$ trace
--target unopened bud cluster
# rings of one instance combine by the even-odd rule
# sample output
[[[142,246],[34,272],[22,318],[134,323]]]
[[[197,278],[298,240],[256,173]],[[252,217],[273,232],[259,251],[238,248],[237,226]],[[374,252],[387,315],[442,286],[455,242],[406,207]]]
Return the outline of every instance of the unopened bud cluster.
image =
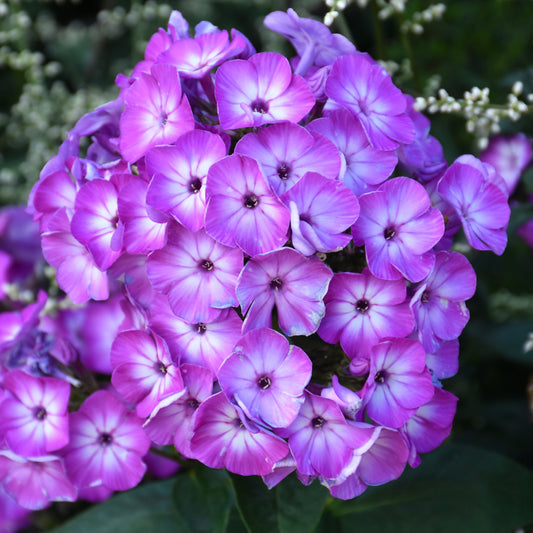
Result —
[[[491,104],[490,99],[490,90],[486,87],[482,89],[474,87],[469,91],[465,91],[463,99],[457,99],[452,96],[443,88],[439,89],[436,96],[418,97],[415,102],[415,109],[433,114],[437,113],[460,114],[466,119],[466,130],[475,135],[480,148],[486,148],[490,134],[500,133],[500,122],[504,119],[516,121],[529,111],[529,107],[520,97],[523,90],[523,82],[517,81],[513,86],[505,104]],[[527,100],[532,101],[533,95],[529,94]]]
[[[441,3],[433,4],[422,11],[415,12],[411,19],[404,22],[401,29],[405,33],[411,32],[418,35],[423,33],[424,29],[423,24],[435,21],[441,19],[446,9],[445,4]]]

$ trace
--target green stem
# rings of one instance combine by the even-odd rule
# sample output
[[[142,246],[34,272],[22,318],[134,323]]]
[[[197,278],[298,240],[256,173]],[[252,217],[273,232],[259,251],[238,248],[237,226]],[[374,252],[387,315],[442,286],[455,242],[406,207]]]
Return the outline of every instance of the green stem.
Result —
[[[385,59],[386,44],[385,42],[382,24],[378,16],[378,9],[376,4],[373,1],[371,4],[374,31],[376,44],[376,57],[380,59]]]
[[[354,41],[351,31],[344,15],[343,12],[339,12],[339,14],[337,17],[335,21],[339,29],[340,33],[344,35],[348,40],[353,43]]]
[[[417,68],[415,68],[415,61],[410,39],[409,38],[408,33],[402,30],[403,14],[399,13],[396,18],[398,31],[399,31],[401,42],[404,48],[406,55],[409,60],[412,74],[415,85],[416,90],[420,93],[422,92],[422,85],[419,78]]]

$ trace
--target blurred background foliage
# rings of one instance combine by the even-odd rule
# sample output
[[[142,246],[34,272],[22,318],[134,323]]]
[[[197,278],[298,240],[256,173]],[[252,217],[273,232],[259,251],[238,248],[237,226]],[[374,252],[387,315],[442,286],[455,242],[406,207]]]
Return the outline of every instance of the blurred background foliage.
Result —
[[[66,133],[82,115],[119,94],[113,80],[118,72],[128,74],[142,57],[145,44],[158,27],[165,27],[172,9],[180,10],[192,26],[204,19],[224,29],[235,27],[247,35],[258,50],[273,50],[293,55],[290,45],[261,25],[268,12],[293,7],[300,15],[322,19],[328,8],[320,0],[178,0],[172,2],[121,0],[52,1],[36,0],[0,0],[0,205],[26,202],[27,194],[47,159],[55,154]],[[533,330],[533,251],[513,232],[519,224],[533,215],[526,201],[533,190],[533,174],[530,169],[513,197],[513,210],[508,249],[501,258],[482,252],[467,253],[478,275],[477,295],[468,303],[472,318],[461,339],[460,372],[444,385],[460,398],[452,440],[453,445],[467,444],[485,448],[485,453],[498,452],[529,468],[533,468],[533,352],[525,353],[523,347],[529,332]],[[394,61],[400,66],[393,79],[404,90],[414,96],[428,94],[441,86],[457,98],[474,86],[490,88],[492,102],[504,102],[514,81],[522,80],[526,93],[533,92],[533,34],[531,30],[533,7],[532,0],[447,0],[443,19],[426,24],[422,35],[404,34],[399,30],[404,19],[432,3],[424,0],[408,0],[405,13],[380,22],[374,0],[364,7],[352,2],[334,24],[332,30],[347,34],[361,51],[367,51],[376,59]],[[466,132],[464,118],[440,114],[432,116],[432,133],[440,140],[449,163],[462,153],[478,153],[474,137]],[[533,136],[530,114],[515,122],[502,122],[503,133],[520,132]],[[489,461],[485,455],[472,453],[472,460]]]

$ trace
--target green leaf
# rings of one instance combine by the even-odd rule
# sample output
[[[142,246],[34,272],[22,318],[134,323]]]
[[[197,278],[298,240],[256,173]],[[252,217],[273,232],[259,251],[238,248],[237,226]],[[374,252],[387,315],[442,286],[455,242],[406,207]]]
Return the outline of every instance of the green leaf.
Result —
[[[149,533],[192,533],[174,506],[172,500],[173,479],[160,482],[153,482],[124,493],[118,494],[107,501],[94,506],[73,518],[61,526],[53,530],[54,533]]]
[[[225,533],[230,515],[234,500],[233,489],[231,479],[225,470],[215,470],[199,465],[185,474],[177,476],[174,488],[174,503],[187,524],[195,533]]]
[[[256,476],[242,476],[234,475],[232,478],[235,490],[237,506],[239,513],[248,533],[279,533],[277,517],[277,506],[275,494],[275,490],[269,490],[260,478]]]
[[[515,232],[519,227],[533,218],[533,204],[522,204],[513,207],[511,213],[508,230],[509,235]]]
[[[340,532],[353,532],[355,528],[366,533],[413,533],[430,531],[434,533],[467,533],[480,530],[485,533],[500,533],[510,531],[533,521],[533,472],[504,456],[478,448],[454,444],[448,444],[424,457],[421,465],[416,469],[405,472],[399,480],[381,487],[371,487],[358,498],[348,502],[334,501],[328,507],[329,512],[341,520]]]
[[[492,324],[488,325],[486,321],[474,320],[469,326],[469,335],[475,339],[477,348],[483,347],[487,355],[496,354],[505,358],[511,360],[526,364],[533,365],[533,353],[524,351],[524,345],[529,335],[533,330],[533,323],[528,320],[510,320],[502,324]]]
[[[295,475],[290,475],[279,484],[276,490],[276,496],[278,508],[278,520],[280,533],[309,533],[315,530],[318,525],[326,503],[329,493],[327,489],[315,481],[310,486],[305,486],[297,479]]]

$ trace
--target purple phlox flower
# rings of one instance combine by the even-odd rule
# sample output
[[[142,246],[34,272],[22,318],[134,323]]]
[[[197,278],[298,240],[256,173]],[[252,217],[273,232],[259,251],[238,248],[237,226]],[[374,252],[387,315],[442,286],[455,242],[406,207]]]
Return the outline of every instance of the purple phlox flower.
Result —
[[[262,327],[272,328],[272,309],[276,307],[280,329],[287,335],[310,335],[316,331],[325,312],[325,306],[323,300],[332,276],[331,270],[316,257],[307,258],[292,248],[282,248],[282,249],[256,256],[249,260],[241,272],[237,285],[236,292],[242,311],[246,316],[243,326],[243,333]]]
[[[152,285],[157,291],[167,295],[172,311],[182,319],[192,323],[207,322],[215,318],[223,308],[233,307],[237,305],[235,290],[237,279],[243,264],[243,255],[240,250],[223,245],[211,238],[203,229],[193,233],[185,227],[173,223],[169,225],[168,242],[165,247],[152,253],[147,262],[147,272]]]
[[[489,180],[489,175],[484,173],[481,165],[472,165],[473,157],[466,160],[459,158],[451,165],[440,180],[438,187],[438,194],[454,208],[461,221],[468,243],[474,248],[480,250],[490,250],[500,256],[505,249],[507,242],[507,236],[506,231],[510,215],[510,208],[508,204],[507,195],[495,184]],[[486,168],[489,164],[483,164]]]
[[[431,200],[431,205],[440,211],[443,217],[445,225],[445,230],[443,235],[439,242],[434,246],[434,251],[446,251],[451,249],[455,235],[461,228],[461,221],[453,206],[441,197],[438,191],[439,178],[438,177],[425,183],[424,186]]]
[[[429,134],[430,126],[430,120],[413,107],[414,102],[414,98],[405,94],[407,105],[408,116],[412,119],[415,129],[415,138],[411,143],[401,144],[397,151],[401,166],[406,173],[424,183],[441,176],[444,171],[447,167],[447,163],[444,157],[442,147],[438,140]]]
[[[32,199],[34,214],[34,220],[39,220],[40,231],[46,231],[48,222],[51,216],[57,212],[60,208],[67,208],[71,216],[74,210],[75,200],[79,185],[74,182],[71,177],[65,170],[61,169],[49,174],[37,182],[32,189]]]
[[[377,423],[392,428],[397,428],[404,424],[415,412],[417,408],[429,401],[433,395],[434,389],[430,373],[425,365],[425,353],[423,347],[418,341],[409,339],[391,339],[378,343],[372,350],[369,375],[362,391],[362,395],[368,416]]]
[[[64,459],[69,477],[79,488],[103,485],[110,490],[127,490],[137,485],[147,469],[141,458],[148,452],[150,441],[142,429],[142,421],[111,393],[107,391],[100,390],[88,397],[78,411],[71,414],[70,433],[70,441],[65,451]]]
[[[428,275],[434,264],[434,253],[431,249],[438,243],[444,233],[444,220],[439,210],[431,206],[429,197],[422,185],[407,177],[398,177],[384,183],[379,190],[362,195],[359,199],[361,211],[358,219],[352,227],[352,235],[356,246],[365,245],[366,256],[369,268],[374,276],[384,279],[395,280],[404,277],[413,282],[419,281]]]
[[[155,299],[150,310],[151,314],[150,325],[153,330],[164,338],[171,352],[181,364],[188,363],[205,367],[217,374],[220,366],[226,357],[230,355],[235,344],[241,336],[242,321],[234,309],[229,308],[223,309],[209,321],[201,322],[188,322],[174,315],[166,300],[160,297]]]
[[[488,146],[480,155],[480,160],[493,166],[498,174],[504,179],[506,187],[506,191],[509,195],[514,191],[522,173],[532,160],[532,148],[530,140],[522,133],[509,136],[497,135],[490,138]]]
[[[123,225],[123,242],[127,252],[131,254],[146,254],[153,250],[160,249],[166,244],[167,217],[157,213],[147,204],[147,198],[148,184],[140,179],[132,179],[121,188],[118,200],[118,216]]]
[[[256,54],[257,52],[255,48],[251,42],[248,37],[238,30],[233,27],[230,32],[231,37],[232,41],[238,37],[244,41],[244,47],[240,53],[234,57],[237,59],[249,59],[251,56]]]
[[[251,157],[259,163],[263,173],[267,178],[272,188],[279,196],[292,187],[306,172],[317,172],[332,180],[337,177],[340,167],[340,159],[338,151],[332,142],[321,135],[310,133],[304,128],[289,122],[264,127],[256,133],[250,133],[244,136],[236,145],[235,152]]]
[[[412,331],[415,325],[413,314],[406,299],[406,282],[402,279],[390,281],[377,278],[365,268],[362,273],[336,273],[331,281],[328,292],[325,298],[326,312],[318,330],[319,337],[332,344],[340,342],[342,348],[350,358],[365,357],[373,346],[386,337],[405,337]]]
[[[47,301],[48,296],[44,291],[40,290],[37,296],[37,301],[26,306],[22,310],[10,312],[1,313],[0,328],[0,353],[4,352],[19,342],[23,341],[39,324],[39,316]]]
[[[201,403],[211,396],[213,391],[213,374],[208,369],[194,365],[182,364],[180,368],[185,388],[184,393],[170,403],[163,401],[165,405],[158,410],[155,415],[151,417],[144,427],[147,434],[156,444],[165,445],[174,444],[177,450],[186,457],[193,458],[194,456],[191,450],[190,443],[192,437],[196,413]]]
[[[293,75],[288,60],[282,55],[272,52],[263,52],[252,56],[247,60],[235,60],[229,61],[220,66],[215,77],[215,92],[221,126],[225,129],[232,129],[248,127],[256,127],[266,124],[287,121],[298,123],[313,107],[315,100],[305,80],[297,75]]]
[[[296,462],[293,457],[291,453],[290,453],[284,458],[276,463],[271,473],[262,476],[264,482],[268,489],[272,489],[290,474],[296,470]]]
[[[27,306],[20,311],[1,313],[0,318],[0,382],[2,370],[20,369],[29,374],[40,377],[44,375],[51,376],[79,385],[76,379],[68,375],[59,368],[58,361],[68,364],[78,356],[73,349],[63,352],[58,344],[59,339],[55,335],[55,331],[47,326],[52,321],[45,316],[39,317],[47,301],[47,295],[43,291],[39,291],[36,302]]]
[[[434,383],[439,385],[438,379],[439,380],[454,376],[457,372],[459,368],[459,363],[458,359],[459,351],[459,343],[457,339],[452,339],[454,340],[442,342],[438,348],[434,353],[426,354],[426,364],[433,378]]]
[[[187,21],[180,12],[176,10],[172,10],[171,14],[169,18],[168,27],[168,31],[173,41],[189,37],[189,25]]]
[[[367,375],[369,371],[370,365],[370,357],[369,353],[362,352],[357,354],[350,362],[349,367],[349,373],[353,376],[359,377]]]
[[[316,251],[323,252],[332,252],[341,250],[350,242],[351,236],[343,232],[355,222],[359,214],[359,204],[357,198],[348,188],[338,181],[329,179],[315,172],[308,172],[290,189],[280,199],[289,207],[291,216],[291,238],[294,248],[305,255],[313,255]],[[336,206],[333,211],[330,206]]]
[[[450,435],[453,421],[455,415],[458,398],[451,393],[436,386],[435,391],[431,400],[419,408],[416,412],[407,422],[402,429],[403,433],[407,436],[411,449],[411,456],[409,460],[412,467],[416,467],[420,462],[419,453],[426,453],[441,445],[444,440]]]
[[[359,495],[366,490],[367,486],[374,486],[383,484],[398,478],[402,473],[406,465],[408,457],[408,448],[402,436],[398,431],[381,426],[376,426],[373,430],[373,434],[363,452],[356,450],[352,462],[336,481],[341,481],[330,487],[330,492],[334,497],[345,500],[351,499]],[[367,427],[367,424],[357,423],[356,427]],[[350,471],[354,473],[345,474]]]
[[[3,433],[10,449],[17,454],[26,457],[35,457],[48,454],[65,446],[68,441],[69,422],[67,410],[70,391],[70,385],[65,381],[50,377],[35,377],[17,369],[6,374],[2,384],[6,392],[5,396],[0,407],[0,433]]]
[[[330,112],[327,117],[311,122],[308,127],[310,131],[322,134],[335,144],[342,158],[342,165],[340,170],[339,179],[357,196],[377,189],[391,174],[397,163],[398,159],[395,151],[385,151],[374,148],[370,143],[361,124],[353,114],[342,109]]]
[[[332,479],[338,476],[350,460],[355,449],[361,447],[371,438],[372,430],[359,428],[347,423],[339,407],[335,401],[306,392],[304,402],[296,418],[290,426],[276,431],[279,435],[288,438],[289,446],[296,462],[298,471],[302,474],[313,476],[317,475],[327,479]]]
[[[356,420],[358,414],[362,406],[362,399],[357,393],[341,385],[337,375],[332,375],[332,386],[322,389],[321,396],[334,401],[337,403],[346,419],[351,420]]]
[[[0,483],[0,530],[3,533],[15,533],[31,526],[31,511],[19,505],[13,497],[7,493]]]
[[[243,155],[235,154],[224,158],[211,166],[208,173],[206,194],[208,199],[205,220],[206,232],[221,243],[228,246],[237,246],[250,256],[270,251],[283,246],[287,239],[290,216],[289,211],[278,198],[267,183],[256,160]]]
[[[245,334],[237,343],[232,354],[225,360],[218,373],[219,383],[227,397],[242,408],[247,417],[260,424],[265,424],[273,428],[286,427],[294,420],[304,400],[303,392],[311,377],[312,369],[312,362],[302,349],[296,346],[291,346],[285,337],[277,332],[264,327]]]
[[[419,339],[422,343],[427,353],[434,353],[444,341],[453,340],[459,336],[469,319],[469,313],[464,302],[473,296],[476,288],[476,276],[474,270],[467,259],[459,253],[442,251],[436,254],[435,266],[427,278],[418,287],[411,301],[411,305],[416,319]]]
[[[117,147],[115,138],[119,136],[119,123],[124,104],[123,99],[120,97],[98,107],[80,118],[74,127],[68,134],[68,139],[72,141],[77,148],[76,152],[79,152],[79,146],[80,142],[83,137],[90,137],[93,144],[96,143],[102,148],[107,151],[110,158],[106,161],[115,161],[119,159],[116,150]],[[87,157],[91,156],[91,145],[87,152]]]
[[[199,79],[209,74],[211,70],[225,61],[238,55],[245,50],[246,44],[240,35],[234,35],[230,43],[228,32],[216,30],[198,35],[194,38],[184,38],[175,42],[158,58],[159,62],[172,64],[179,72],[181,77]]]
[[[147,256],[142,254],[131,255],[127,253],[123,253],[114,264],[110,267],[109,272],[112,277],[123,284],[125,292],[130,300],[137,306],[145,310],[149,308],[156,294],[147,276],[146,268]]]
[[[0,209],[0,252],[7,267],[5,271],[7,283],[16,283],[22,285],[44,266],[38,225],[34,222],[32,216],[28,214],[23,206],[8,206]]]
[[[317,103],[324,104],[327,100],[327,96],[325,92],[325,86],[331,70],[331,64],[320,68],[311,67],[304,77]],[[294,71],[298,68],[299,60],[298,58],[292,58],[291,63]]]
[[[246,419],[245,415],[235,406],[230,403],[222,391],[205,400],[197,410],[193,436],[191,440],[191,449],[195,458],[212,468],[225,468],[230,472],[242,475],[265,475],[270,473],[277,462],[287,456],[289,450],[286,442],[273,434],[262,429],[252,422]]]
[[[110,356],[111,346],[118,332],[122,330],[122,324],[125,318],[122,304],[125,299],[120,295],[115,295],[104,302],[89,301],[85,307],[76,309],[69,309],[59,312],[55,320],[57,327],[56,339],[66,339],[75,346],[76,352],[84,366],[91,371],[110,375],[112,371]]]
[[[177,365],[173,362],[163,339],[157,335],[142,331],[131,330],[119,333],[112,345],[111,352],[111,363],[113,370],[111,381],[118,393],[128,402],[136,404],[136,412],[139,417],[147,417],[155,408],[159,402],[167,396],[183,390],[183,381]]]
[[[415,137],[415,131],[413,123],[406,112],[406,101],[402,92],[393,84],[390,76],[385,69],[362,54],[340,56],[335,62],[326,84],[326,94],[334,101],[333,108],[341,106],[351,111],[359,120],[372,146],[379,150],[392,150],[398,147],[400,143],[407,144],[413,141]]]
[[[158,479],[164,479],[172,476],[180,469],[180,465],[173,460],[157,454],[154,452],[150,451],[144,456],[143,460],[146,464],[148,473]]]
[[[212,164],[224,157],[227,152],[225,145],[221,137],[215,134],[200,130],[193,130],[180,137],[174,146],[164,146],[151,149],[146,156],[146,168],[148,176],[153,176],[150,183],[147,196],[147,203],[154,208],[173,216],[176,220],[192,231],[197,231],[204,226],[205,208],[206,203],[205,184],[208,171]]]
[[[89,250],[98,268],[105,270],[121,255],[123,246],[124,223],[119,219],[118,210],[118,194],[126,179],[117,176],[116,180],[110,181],[98,179],[88,182],[82,186],[76,197],[75,210],[71,223],[71,231],[75,238]]]
[[[134,68],[131,77],[127,77],[121,74],[118,75],[115,82],[118,87],[125,88],[129,87],[139,76],[142,72],[149,73],[151,67],[166,50],[170,47],[172,43],[189,37],[189,25],[182,15],[179,11],[172,11],[170,16],[167,30],[160,28],[150,39],[145,49],[144,60],[138,63]]]
[[[289,8],[286,13],[281,11],[272,12],[265,17],[264,23],[267,28],[282,35],[290,41],[301,58],[296,73],[304,76],[311,66],[324,66],[333,63],[337,57],[346,54],[351,54],[356,52],[355,46],[345,37],[339,34],[334,34],[322,23],[312,19],[299,17],[293,9]]]
[[[151,69],[151,74],[141,73],[140,77],[124,92],[125,107],[120,120],[120,149],[125,161],[134,162],[141,158],[149,149],[156,145],[173,143],[184,133],[194,129],[194,119],[187,98],[182,93],[179,75],[175,67],[167,64],[154,64]]]
[[[5,450],[0,452],[0,475],[5,491],[16,500],[19,505],[29,510],[40,510],[46,508],[52,501],[75,501],[77,497],[77,489],[67,477],[62,460],[54,456],[45,456],[29,460]]]

